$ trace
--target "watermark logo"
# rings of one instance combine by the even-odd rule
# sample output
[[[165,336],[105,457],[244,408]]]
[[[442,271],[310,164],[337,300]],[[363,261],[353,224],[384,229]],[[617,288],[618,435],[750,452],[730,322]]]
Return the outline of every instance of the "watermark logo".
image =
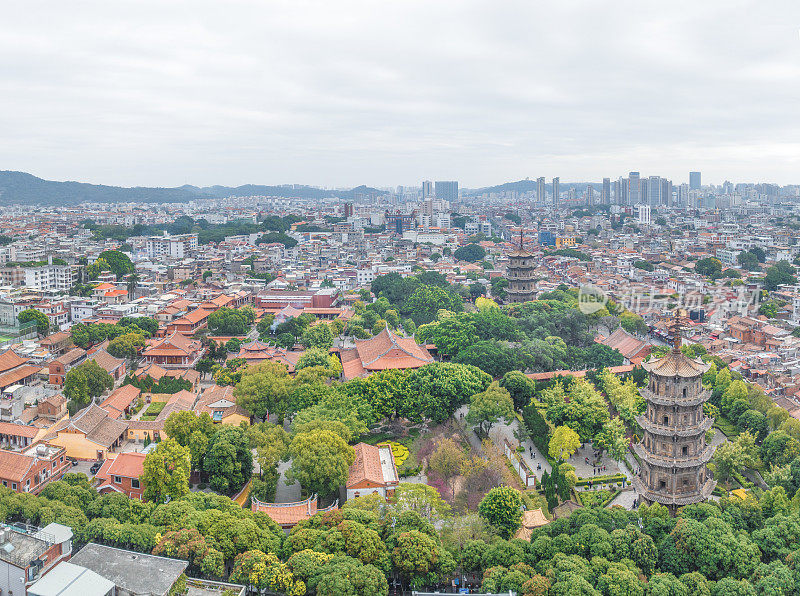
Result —
[[[605,291],[591,284],[580,286],[578,294],[578,307],[580,311],[587,315],[593,314],[605,308],[609,299]]]

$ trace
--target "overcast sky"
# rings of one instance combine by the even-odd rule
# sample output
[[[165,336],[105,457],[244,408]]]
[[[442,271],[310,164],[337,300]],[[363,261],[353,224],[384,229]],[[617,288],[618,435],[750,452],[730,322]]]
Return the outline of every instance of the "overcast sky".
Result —
[[[129,185],[300,183],[328,186],[419,184],[422,179],[458,179],[462,186],[477,187],[542,175],[571,181],[613,178],[634,170],[687,182],[689,169],[702,169],[704,182],[765,181],[800,183],[800,0],[581,1],[366,0],[150,1],[46,1],[5,2],[0,19],[0,169],[22,170],[50,179]]]

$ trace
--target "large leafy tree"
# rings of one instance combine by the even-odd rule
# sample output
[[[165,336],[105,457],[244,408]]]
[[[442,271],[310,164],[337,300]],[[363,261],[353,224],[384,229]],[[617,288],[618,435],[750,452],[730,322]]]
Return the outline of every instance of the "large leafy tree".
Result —
[[[507,373],[503,376],[500,382],[500,387],[506,389],[510,394],[516,409],[522,409],[529,405],[532,399],[535,395],[535,383],[521,372],[515,370]]]
[[[93,360],[87,360],[67,372],[64,385],[64,396],[79,405],[87,405],[93,399],[103,394],[103,392],[114,387],[114,381],[110,374]]]
[[[190,411],[178,411],[170,414],[164,422],[164,433],[170,438],[175,440],[181,445],[189,448],[191,456],[191,467],[195,470],[200,469],[203,457],[207,451],[209,442],[218,429],[211,419],[208,413],[198,415]]]
[[[399,414],[417,422],[427,419],[438,423],[445,420],[461,405],[465,403],[474,395],[485,390],[492,381],[492,377],[474,366],[438,362],[426,365],[411,372],[401,381],[400,394],[403,401]]]
[[[403,312],[409,314],[416,325],[433,321],[440,310],[446,310],[456,312],[463,310],[463,301],[460,296],[441,287],[423,284],[417,287],[404,303]]]
[[[560,426],[555,429],[549,441],[549,455],[554,459],[561,461],[568,459],[573,454],[577,451],[581,444],[579,435],[568,426]]]
[[[496,528],[503,537],[508,538],[520,527],[522,519],[522,497],[518,490],[508,486],[501,486],[492,489],[486,494],[479,504],[479,514],[490,524]]]
[[[249,329],[248,316],[242,309],[237,310],[226,307],[221,307],[208,316],[208,328],[213,334],[225,336],[245,335]]]
[[[230,495],[239,491],[252,476],[253,466],[253,458],[248,438],[245,431],[239,427],[228,426],[218,431],[209,442],[208,450],[203,458],[203,470],[209,474],[211,488],[220,493]]]
[[[146,455],[143,465],[143,472],[140,478],[144,485],[144,499],[159,503],[164,502],[167,497],[171,499],[178,499],[189,493],[189,478],[191,463],[191,456],[188,448],[181,446],[175,439],[166,439],[158,444],[155,449]]]
[[[334,338],[329,325],[323,322],[308,328],[301,337],[300,342],[306,349],[311,348],[319,348],[327,351],[332,347]]]
[[[488,436],[492,426],[501,420],[508,422],[513,418],[514,414],[513,402],[509,391],[501,387],[495,381],[485,391],[475,394],[471,399],[468,413],[466,419],[470,424],[477,425],[483,436]]]
[[[242,372],[241,380],[236,386],[234,393],[238,404],[256,418],[265,419],[269,413],[286,414],[289,404],[289,396],[292,385],[292,381],[288,374],[287,368],[282,364],[270,361],[265,361],[256,365],[249,366]]]
[[[20,312],[17,316],[17,320],[22,324],[34,321],[37,327],[37,331],[39,335],[45,335],[48,333],[50,325],[48,316],[35,309],[27,309]]]
[[[133,360],[137,358],[140,349],[144,348],[145,344],[145,339],[143,335],[138,333],[126,333],[115,338],[109,342],[107,350],[110,354],[118,358],[123,358]]]
[[[230,577],[230,581],[250,586],[258,591],[267,590],[278,591],[284,593],[288,596],[303,596],[306,592],[306,587],[303,581],[295,579],[286,563],[281,562],[275,554],[262,552],[258,550],[250,550],[237,555]]]
[[[386,596],[388,592],[388,583],[385,574],[372,564],[364,564],[354,558],[346,556],[337,556],[319,569],[317,574],[316,591],[317,596]]]
[[[453,255],[456,260],[467,261],[473,263],[481,260],[485,257],[486,253],[485,249],[479,245],[472,243],[474,244],[469,244],[456,249]]]
[[[107,263],[110,271],[114,273],[119,281],[121,279],[126,275],[135,273],[135,266],[126,254],[117,250],[109,250],[101,252],[98,256],[98,260],[101,259]]]
[[[334,492],[347,481],[349,469],[355,458],[355,452],[341,436],[329,430],[317,429],[307,432],[300,432],[292,440],[289,448],[292,458],[291,476],[298,480],[309,492],[328,495]]]

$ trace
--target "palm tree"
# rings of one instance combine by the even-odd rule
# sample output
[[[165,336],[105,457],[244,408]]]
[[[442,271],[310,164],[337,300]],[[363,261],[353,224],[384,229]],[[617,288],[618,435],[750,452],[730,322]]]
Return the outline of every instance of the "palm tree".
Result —
[[[128,276],[127,281],[127,286],[128,296],[132,301],[135,290],[138,285],[140,278],[137,273],[133,273]]]

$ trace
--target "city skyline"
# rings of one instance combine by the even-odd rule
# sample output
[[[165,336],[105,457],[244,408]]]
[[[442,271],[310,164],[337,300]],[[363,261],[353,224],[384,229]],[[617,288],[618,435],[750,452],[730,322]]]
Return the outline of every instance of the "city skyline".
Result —
[[[769,12],[752,1],[731,5],[715,1],[652,7],[626,1],[603,7],[580,2],[565,6],[495,5],[484,2],[423,4],[414,2],[388,7],[302,3],[282,5],[194,3],[190,13],[183,4],[89,4],[79,11],[67,6],[9,7],[4,16],[2,80],[0,168],[32,172],[46,179],[94,181],[112,185],[299,183],[321,186],[381,186],[419,179],[459,180],[462,187],[476,188],[537,175],[598,181],[610,173],[639,169],[682,183],[689,170],[702,170],[706,181],[740,180],[792,184],[800,158],[799,123],[793,116],[797,97],[800,7],[787,1],[772,4]]]

